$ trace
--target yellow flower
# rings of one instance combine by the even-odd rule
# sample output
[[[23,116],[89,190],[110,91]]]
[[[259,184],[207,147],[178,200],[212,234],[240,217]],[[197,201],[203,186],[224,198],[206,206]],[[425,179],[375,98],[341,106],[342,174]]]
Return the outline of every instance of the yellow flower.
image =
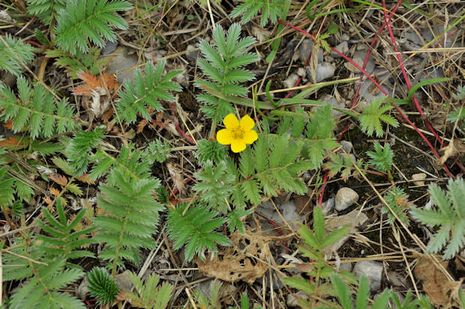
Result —
[[[224,118],[223,122],[226,128],[218,131],[216,136],[217,140],[220,144],[227,145],[231,145],[231,150],[236,153],[240,152],[246,149],[246,144],[251,144],[257,140],[258,136],[257,132],[253,129],[255,125],[254,120],[250,116],[246,115],[239,120],[234,114],[230,113]]]

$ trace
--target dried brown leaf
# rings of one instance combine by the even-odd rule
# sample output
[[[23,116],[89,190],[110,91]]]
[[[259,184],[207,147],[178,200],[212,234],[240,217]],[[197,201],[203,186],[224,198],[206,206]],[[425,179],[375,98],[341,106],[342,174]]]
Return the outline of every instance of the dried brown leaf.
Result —
[[[234,233],[231,237],[233,245],[227,249],[223,254],[212,259],[204,261],[196,261],[201,272],[208,276],[230,282],[244,281],[251,284],[258,278],[260,278],[265,274],[269,267],[266,262],[271,255],[268,243],[272,238],[265,236],[260,233],[253,233],[248,231],[244,234]]]
[[[171,163],[167,163],[166,166],[168,170],[175,187],[180,193],[184,192],[185,187],[184,180],[182,173],[178,167]]]
[[[85,84],[78,86],[73,89],[73,94],[78,95],[88,96],[92,96],[95,92],[99,93],[103,95],[110,95],[117,92],[119,85],[115,75],[105,73],[95,76],[89,73],[85,72],[81,72],[78,76]]]
[[[417,264],[414,270],[415,276],[423,282],[423,289],[433,304],[437,306],[451,307],[457,296],[458,290],[461,285],[461,281],[450,281],[444,273],[433,263],[429,257],[423,256],[418,259]],[[447,270],[448,263],[442,260],[438,257],[442,266]]]
[[[56,173],[52,174],[49,177],[52,181],[60,185],[60,186],[64,187],[68,184],[68,180],[67,177]]]
[[[465,153],[465,146],[461,141],[457,139],[453,139],[449,144],[449,145],[441,149],[443,151],[443,155],[441,156],[439,160],[439,164],[442,165],[450,158],[455,157],[460,154]]]

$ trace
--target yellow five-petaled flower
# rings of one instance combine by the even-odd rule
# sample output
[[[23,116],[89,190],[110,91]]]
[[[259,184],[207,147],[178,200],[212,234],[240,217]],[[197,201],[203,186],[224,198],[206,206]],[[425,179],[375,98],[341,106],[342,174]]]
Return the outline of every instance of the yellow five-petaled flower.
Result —
[[[226,128],[218,131],[216,136],[217,140],[220,144],[227,145],[231,145],[231,150],[236,153],[240,152],[246,149],[246,144],[251,144],[257,140],[258,136],[257,132],[253,129],[255,125],[254,120],[250,116],[246,115],[239,120],[234,114],[230,113],[224,118],[223,122]]]

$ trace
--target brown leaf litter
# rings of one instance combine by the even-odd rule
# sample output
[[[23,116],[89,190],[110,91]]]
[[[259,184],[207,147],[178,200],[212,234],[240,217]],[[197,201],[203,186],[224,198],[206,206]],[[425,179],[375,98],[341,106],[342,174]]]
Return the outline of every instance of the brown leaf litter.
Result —
[[[461,286],[462,281],[450,281],[441,269],[432,262],[430,257],[422,256],[417,260],[417,264],[414,270],[415,276],[423,283],[423,289],[433,304],[439,307],[450,308],[454,305],[458,297],[458,292]],[[438,257],[437,257],[444,269],[448,270],[448,261],[443,261]]]
[[[272,237],[266,236],[258,232],[253,232],[248,231],[244,234],[235,233],[231,235],[232,245],[217,257],[203,261],[196,261],[201,272],[208,276],[230,282],[244,281],[251,284],[258,278],[261,278],[269,268],[268,262],[271,256],[271,254],[268,243],[272,240]]]

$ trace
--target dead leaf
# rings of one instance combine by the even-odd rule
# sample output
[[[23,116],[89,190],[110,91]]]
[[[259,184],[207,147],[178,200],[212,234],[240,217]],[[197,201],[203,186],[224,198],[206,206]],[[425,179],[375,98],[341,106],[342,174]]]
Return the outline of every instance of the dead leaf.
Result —
[[[143,119],[138,123],[136,132],[138,133],[138,134],[142,132],[147,125],[148,123],[149,122],[145,119]]]
[[[460,140],[456,139],[452,139],[448,146],[445,147],[440,150],[444,152],[442,156],[440,157],[439,162],[440,165],[443,165],[449,158],[454,157],[462,153],[465,153],[465,146]]]
[[[175,165],[171,163],[167,163],[166,165],[170,175],[175,187],[178,191],[180,193],[184,192],[185,187],[184,180],[184,179],[180,170]]]
[[[451,307],[457,298],[461,283],[460,281],[450,281],[442,271],[432,262],[430,257],[422,256],[417,260],[417,264],[414,271],[416,277],[423,282],[423,289],[433,304],[437,306]],[[443,267],[447,270],[448,263],[441,260],[438,256],[438,259]]]
[[[119,85],[116,79],[115,75],[105,73],[95,76],[89,73],[85,72],[81,72],[78,76],[85,84],[78,86],[73,89],[73,94],[77,95],[88,96],[93,96],[93,92],[98,92],[104,95],[110,95],[118,91]]]
[[[61,191],[55,188],[51,187],[49,191],[55,196],[58,197],[60,195]]]
[[[52,174],[49,177],[52,181],[58,184],[63,187],[64,187],[68,184],[68,180],[67,177],[64,176],[56,173]]]
[[[9,120],[4,123],[4,127],[10,130],[13,128],[13,122],[11,119]]]
[[[9,148],[19,149],[23,148],[27,146],[27,140],[23,139],[25,138],[19,139],[14,136],[11,136],[4,139],[0,140],[0,147]]]
[[[366,222],[368,218],[365,214],[356,209],[349,213],[344,215],[326,218],[325,227],[328,232],[333,231],[341,227],[346,226],[350,229],[346,237],[343,238],[332,246],[326,250],[326,254],[329,255],[338,250],[347,240],[351,235],[357,232],[356,228]]]
[[[81,72],[78,76],[85,84],[78,86],[73,89],[73,94],[84,96],[83,104],[92,112],[93,116],[98,117],[102,116],[107,111],[111,105],[111,97],[117,93],[119,86],[115,76],[111,74],[105,73],[95,76],[86,72]]]
[[[77,177],[77,179],[81,182],[88,184],[95,184],[95,180],[92,179],[89,175],[90,174],[84,174],[81,176]]]
[[[229,282],[245,281],[251,285],[257,278],[261,278],[265,274],[269,267],[266,263],[271,255],[268,243],[272,238],[258,233],[254,233],[248,231],[244,234],[234,233],[231,238],[233,244],[221,255],[212,259],[208,259],[205,261],[196,261],[200,271],[209,276]]]

